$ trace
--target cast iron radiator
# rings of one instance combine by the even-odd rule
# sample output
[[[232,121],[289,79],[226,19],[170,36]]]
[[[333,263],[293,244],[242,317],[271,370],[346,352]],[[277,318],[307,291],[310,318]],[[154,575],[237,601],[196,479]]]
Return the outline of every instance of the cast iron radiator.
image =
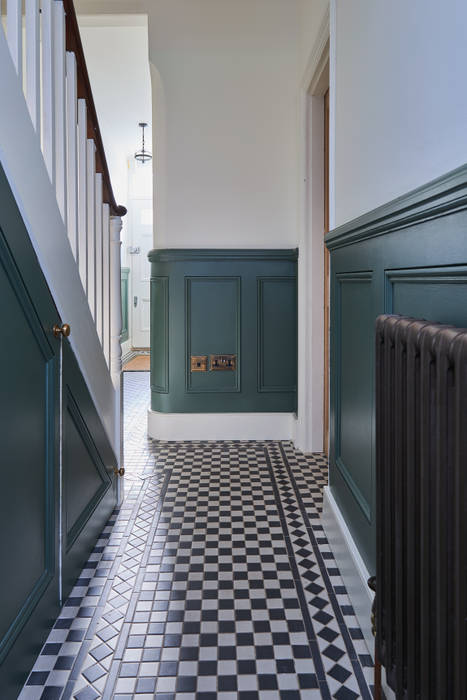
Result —
[[[376,598],[376,647],[379,658],[386,670],[388,685],[395,691],[397,699],[418,700],[464,700],[467,696],[467,418],[467,330],[394,315],[379,316],[376,323],[376,427],[377,545]]]

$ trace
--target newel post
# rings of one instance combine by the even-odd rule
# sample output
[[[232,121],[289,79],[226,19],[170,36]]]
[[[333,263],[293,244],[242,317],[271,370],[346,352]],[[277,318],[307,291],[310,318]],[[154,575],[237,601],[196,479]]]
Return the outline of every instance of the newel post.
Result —
[[[116,390],[120,388],[120,378],[122,366],[121,338],[122,326],[121,291],[121,242],[120,235],[122,227],[122,218],[118,216],[111,216],[110,219],[110,329],[110,369],[113,383]]]
[[[121,242],[120,235],[122,227],[122,218],[118,216],[110,216],[110,371],[115,393],[115,444],[119,446],[119,466],[122,466],[123,458],[122,403],[123,395],[121,383],[122,375],[122,358],[121,343],[122,321],[121,288]],[[117,501],[121,505],[124,489],[123,478],[119,478],[117,482]]]

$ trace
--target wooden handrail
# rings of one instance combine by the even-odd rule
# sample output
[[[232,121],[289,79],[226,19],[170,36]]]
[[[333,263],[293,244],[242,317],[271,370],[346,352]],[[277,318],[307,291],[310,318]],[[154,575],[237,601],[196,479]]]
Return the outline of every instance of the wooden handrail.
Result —
[[[96,147],[96,171],[102,174],[103,182],[103,201],[109,204],[111,215],[123,217],[127,212],[127,208],[116,203],[113,191],[95,106],[77,20],[73,0],[62,0],[65,12],[66,42],[66,50],[74,53],[76,58],[77,72],[77,84],[78,98],[86,100],[87,110],[87,137],[93,139]]]

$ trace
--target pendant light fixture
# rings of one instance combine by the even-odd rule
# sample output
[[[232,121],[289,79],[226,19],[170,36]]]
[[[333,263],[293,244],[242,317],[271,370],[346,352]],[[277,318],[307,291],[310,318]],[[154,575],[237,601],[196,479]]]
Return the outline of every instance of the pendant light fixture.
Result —
[[[142,145],[141,150],[136,151],[134,157],[138,162],[140,162],[144,164],[152,159],[152,155],[149,151],[145,150],[145,140],[144,131],[148,124],[140,121],[139,126],[142,130]]]

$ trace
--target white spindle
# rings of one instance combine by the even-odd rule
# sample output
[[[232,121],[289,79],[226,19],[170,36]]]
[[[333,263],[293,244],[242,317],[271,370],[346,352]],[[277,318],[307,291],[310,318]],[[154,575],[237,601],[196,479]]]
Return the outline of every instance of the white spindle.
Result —
[[[104,203],[102,207],[103,213],[103,252],[102,259],[103,281],[103,349],[109,369],[110,369],[110,216],[109,205]]]
[[[46,165],[52,184],[55,185],[55,110],[54,87],[54,36],[53,5],[56,0],[42,0],[42,35],[41,39],[42,59],[42,149]]]
[[[103,238],[102,233],[102,195],[103,191],[102,174],[97,173],[95,180],[95,220],[96,224],[95,233],[95,258],[96,280],[96,327],[101,343],[103,338],[102,331],[103,295],[102,255],[102,242]]]
[[[33,125],[37,133],[40,134],[40,29],[40,23],[39,0],[25,0],[25,38],[26,60],[26,98]]]
[[[21,81],[22,81],[22,0],[7,0],[7,38],[10,51],[15,67]]]
[[[93,139],[87,139],[87,199],[88,211],[87,242],[87,295],[89,304],[94,320],[96,319],[96,304],[95,283],[96,279],[95,256],[95,191],[95,144]]]
[[[66,186],[67,182],[66,157],[66,92],[65,59],[66,54],[65,45],[65,15],[62,2],[54,1],[53,8],[54,41],[53,46],[55,114],[55,149],[56,171],[56,188],[57,200],[66,228],[67,224]]]
[[[75,259],[78,260],[78,170],[77,137],[78,133],[77,126],[78,117],[77,112],[77,84],[76,61],[75,54],[71,52],[67,52],[66,57],[66,124],[67,146],[67,218],[68,234],[71,246]]]
[[[87,294],[87,229],[88,225],[87,202],[87,111],[85,99],[78,99],[78,126],[77,130],[78,144],[78,262],[80,275],[84,290]]]

